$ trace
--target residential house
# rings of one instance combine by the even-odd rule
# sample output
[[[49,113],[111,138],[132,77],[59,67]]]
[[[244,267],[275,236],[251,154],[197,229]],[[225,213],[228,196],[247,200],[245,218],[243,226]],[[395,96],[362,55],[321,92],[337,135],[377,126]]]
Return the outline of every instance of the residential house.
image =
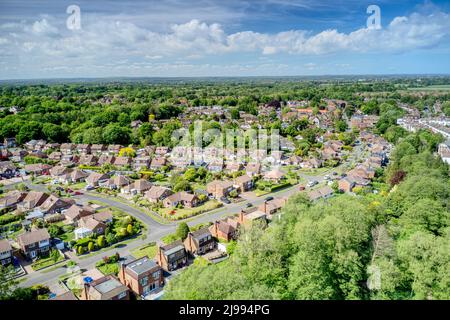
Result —
[[[238,216],[238,222],[242,225],[246,226],[250,226],[257,221],[263,223],[264,225],[267,221],[267,217],[266,213],[262,211],[257,208],[252,208],[245,210],[241,210],[241,211]]]
[[[104,152],[107,148],[105,145],[101,144],[93,144],[91,147],[91,154],[96,155],[98,156]]]
[[[69,155],[73,153],[74,152],[76,147],[75,144],[69,143],[62,143],[60,147],[60,151],[65,155]]]
[[[14,190],[7,193],[7,194],[2,197],[0,197],[0,210],[7,209],[13,210],[16,209],[18,204],[23,201],[27,194],[26,192],[22,192],[18,190]]]
[[[66,175],[70,173],[70,169],[67,168],[67,167],[60,165],[59,165],[50,169],[49,172],[52,178],[57,178],[61,176]]]
[[[19,245],[22,252],[27,258],[32,259],[36,258],[40,255],[45,255],[49,253],[50,247],[50,236],[46,228],[42,229],[39,229],[22,234],[17,237],[17,242]]]
[[[308,192],[308,196],[311,201],[315,201],[321,199],[327,199],[334,195],[334,190],[329,186],[324,186],[322,187]]]
[[[355,181],[349,177],[344,177],[338,181],[338,188],[340,191],[347,192],[351,192],[355,186]]]
[[[169,196],[173,194],[173,193],[170,189],[160,186],[153,185],[149,190],[145,192],[144,197],[146,199],[150,202],[153,203],[157,203],[163,200]]]
[[[81,294],[81,300],[129,300],[129,291],[128,287],[123,284],[113,275],[107,275],[99,279],[84,283],[84,287]]]
[[[60,144],[58,143],[46,143],[42,150],[44,152],[46,152],[50,150],[52,151],[55,150],[59,150],[60,148]]]
[[[96,172],[92,172],[85,180],[88,185],[94,187],[96,187],[103,183],[104,183],[110,179],[110,176],[106,174]]]
[[[209,228],[209,230],[213,237],[223,240],[228,241],[232,241],[230,240],[236,239],[238,231],[239,223],[236,219],[228,218],[220,220],[214,222]]]
[[[133,165],[135,170],[139,171],[145,169],[143,170],[148,169],[148,168],[150,164],[150,157],[148,156],[141,156],[134,159],[134,163]]]
[[[132,158],[130,157],[123,157],[120,156],[116,157],[114,162],[114,166],[121,167],[130,166],[132,163]]]
[[[234,189],[233,182],[229,181],[214,180],[206,185],[207,192],[211,195],[217,199],[219,199],[223,197],[227,197],[232,190]]]
[[[15,165],[10,161],[1,161],[0,164],[0,178],[3,178],[8,179],[15,176],[17,172],[17,169]]]
[[[17,146],[16,139],[14,138],[5,138],[3,143],[6,149],[7,148],[15,148]]]
[[[0,147],[0,161],[4,161],[8,160],[11,156],[12,158],[12,153],[7,149],[1,149]]]
[[[156,258],[158,264],[165,270],[169,272],[185,266],[187,263],[187,257],[185,248],[183,242],[179,240],[167,245],[163,246],[158,246]]]
[[[234,187],[242,192],[245,192],[250,190],[253,189],[254,185],[253,179],[249,176],[247,175],[243,175],[234,179]]]
[[[137,295],[145,297],[153,291],[163,286],[164,282],[163,270],[157,263],[146,256],[129,262],[120,263],[119,280],[133,292]]]
[[[26,173],[37,175],[45,175],[49,174],[49,170],[53,167],[49,165],[41,163],[38,163],[34,164],[29,164],[24,166],[24,169]]]
[[[118,155],[120,151],[123,147],[122,145],[108,145],[107,151],[108,149],[108,154],[113,155]]]
[[[90,154],[82,154],[79,159],[78,163],[81,165],[90,166],[96,166],[98,162],[98,158],[94,155]]]
[[[12,248],[8,240],[6,239],[2,239],[4,240],[0,240],[0,266],[4,266],[9,264],[12,263],[13,259],[13,253]]]
[[[246,170],[246,174],[251,177],[259,175],[261,171],[261,164],[259,163],[248,163],[245,169]]]
[[[77,145],[76,146],[76,150],[79,154],[83,155],[90,154],[91,152],[91,145],[89,144],[79,144]]]
[[[67,174],[60,176],[59,179],[60,182],[66,184],[83,182],[88,176],[90,175],[85,172],[79,169],[74,169],[74,170]]]
[[[110,155],[106,154],[101,154],[98,160],[98,165],[101,166],[105,165],[106,164],[112,165],[114,164],[116,159],[115,156]]]
[[[111,178],[103,183],[100,183],[100,186],[105,187],[112,189],[116,189],[121,188],[125,186],[129,185],[133,182],[132,181],[131,179],[127,177],[122,175],[119,175],[112,178]]]
[[[80,220],[81,218],[93,215],[96,211],[92,208],[87,206],[82,206],[75,204],[73,204],[73,205],[63,212],[67,222],[70,224],[77,224]]]
[[[61,158],[60,164],[69,166],[72,165],[77,164],[79,160],[79,156],[72,154],[63,154],[63,155]]]
[[[275,198],[271,200],[266,201],[258,207],[258,209],[266,214],[268,219],[271,219],[273,215],[286,205],[288,198],[286,197],[282,197],[280,198]]]
[[[169,147],[163,146],[158,146],[155,150],[155,155],[159,157],[164,156],[165,156],[169,153],[170,149]]]
[[[305,168],[313,169],[316,168],[320,168],[322,166],[323,162],[323,161],[317,158],[311,158],[304,162],[303,163],[302,167]]]
[[[155,170],[159,170],[163,167],[167,165],[167,159],[163,157],[156,157],[151,160],[150,169]]]
[[[94,219],[107,225],[112,223],[113,221],[113,215],[112,211],[108,210],[104,210],[93,214],[92,216]]]
[[[282,179],[283,179],[286,177],[285,173],[278,168],[274,168],[273,170],[267,172],[263,175],[263,179],[267,181],[269,181],[273,183],[280,183]]]
[[[61,161],[63,153],[59,151],[53,151],[53,153],[52,151],[48,157],[49,160],[56,161]]]
[[[224,166],[223,161],[223,159],[214,159],[208,164],[207,169],[212,172],[222,172]]]
[[[32,210],[42,205],[44,202],[49,196],[49,195],[43,192],[34,191],[30,191],[23,200],[22,202],[17,205],[17,209],[22,212],[24,212]]]
[[[291,155],[293,156],[289,157],[288,162],[290,165],[299,166],[300,166],[303,161],[302,157],[295,155]]]
[[[168,196],[163,201],[163,205],[166,207],[175,207],[179,205],[180,204],[184,207],[190,208],[194,207],[198,205],[199,201],[198,197],[194,194],[186,193],[188,192],[181,191]]]
[[[128,194],[136,195],[137,194],[143,194],[151,188],[153,184],[147,180],[143,179],[139,179],[121,189],[121,193]]]
[[[12,155],[10,158],[13,162],[20,162],[24,161],[24,159],[28,154],[27,150],[19,149],[17,150],[13,150],[11,151]]]
[[[193,255],[201,255],[215,249],[217,244],[208,227],[206,227],[196,231],[188,233],[187,238],[183,241],[187,252],[191,253]]]
[[[104,234],[103,233],[105,232],[107,225],[101,221],[97,220],[92,216],[88,216],[84,217],[81,217],[78,223],[79,227],[79,228],[74,231],[76,239],[85,238],[87,233],[89,236],[93,234],[98,235]]]
[[[70,207],[73,204],[69,201],[63,200],[53,195],[51,195],[38,207],[39,211],[45,214],[49,214],[60,213],[64,210]]]
[[[226,162],[225,170],[223,170],[227,173],[234,173],[239,171],[243,169],[243,165],[241,163],[235,162],[228,162],[227,164]]]

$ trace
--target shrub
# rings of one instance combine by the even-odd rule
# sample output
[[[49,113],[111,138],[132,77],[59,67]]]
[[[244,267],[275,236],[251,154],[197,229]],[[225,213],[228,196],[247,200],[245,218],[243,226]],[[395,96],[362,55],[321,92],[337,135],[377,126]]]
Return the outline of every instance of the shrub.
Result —
[[[94,250],[95,248],[94,243],[93,242],[89,242],[88,247],[88,251],[90,252]]]
[[[85,254],[84,253],[84,248],[82,246],[78,246],[78,247],[77,251],[79,255]]]

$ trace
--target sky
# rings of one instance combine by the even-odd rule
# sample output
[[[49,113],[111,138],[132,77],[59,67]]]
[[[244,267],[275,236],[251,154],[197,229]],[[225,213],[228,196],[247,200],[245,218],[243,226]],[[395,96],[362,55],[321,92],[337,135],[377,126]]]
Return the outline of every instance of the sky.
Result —
[[[87,1],[45,0],[0,0],[0,79],[82,78],[113,77],[194,77],[217,76],[286,76],[396,74],[450,74],[450,1],[428,1],[302,0],[167,0],[136,0],[132,1],[112,0]],[[372,4],[379,7],[380,23],[376,29],[369,22],[376,21],[371,18],[376,12],[367,10]],[[68,6],[79,8],[79,15]]]

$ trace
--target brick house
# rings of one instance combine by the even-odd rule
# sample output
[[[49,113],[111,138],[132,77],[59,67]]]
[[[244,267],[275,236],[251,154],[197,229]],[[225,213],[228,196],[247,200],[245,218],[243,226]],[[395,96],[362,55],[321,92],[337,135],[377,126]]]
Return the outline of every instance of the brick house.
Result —
[[[206,185],[207,192],[216,198],[219,199],[222,197],[224,197],[228,196],[230,192],[234,189],[233,184],[233,182],[229,181],[214,180]]]
[[[208,227],[206,227],[193,232],[189,232],[187,237],[184,241],[184,246],[185,244],[186,251],[194,255],[201,255],[206,253],[216,248],[216,241],[212,235]]]
[[[18,204],[17,209],[22,212],[33,210],[35,208],[40,206],[49,196],[48,194],[42,192],[34,191],[30,191],[26,196],[21,203]]]
[[[158,264],[166,271],[171,271],[177,269],[186,265],[187,263],[187,257],[185,248],[183,242],[179,240],[167,245],[158,247],[156,259]]]
[[[153,203],[157,203],[163,200],[169,196],[174,193],[169,189],[161,186],[158,186],[154,185],[149,190],[145,192],[144,197],[146,199],[150,202]]]
[[[17,241],[23,254],[28,258],[33,259],[40,255],[45,255],[49,253],[50,247],[50,236],[46,228],[40,229],[22,234],[17,237]]]
[[[71,202],[63,200],[53,195],[51,195],[39,206],[39,209],[42,213],[47,214],[61,213],[63,210],[69,208],[72,204]]]
[[[133,292],[139,296],[145,296],[164,285],[163,269],[157,263],[146,256],[129,262],[120,263],[119,280]]]
[[[209,230],[213,237],[227,241],[231,240],[236,239],[239,226],[239,222],[235,219],[229,218],[221,220],[219,220],[214,222],[209,228]]]
[[[240,192],[245,192],[250,190],[253,189],[254,185],[253,179],[249,176],[247,175],[243,175],[234,179],[234,187],[240,190]]]
[[[198,205],[199,201],[198,197],[194,194],[190,194],[186,192],[182,191],[174,194],[170,195],[163,200],[163,205],[166,207],[175,207],[179,204],[180,204],[184,207],[190,208],[194,207]]]
[[[103,277],[93,281],[84,283],[84,287],[81,294],[81,300],[129,300],[129,289],[124,285],[113,275],[107,275]]]

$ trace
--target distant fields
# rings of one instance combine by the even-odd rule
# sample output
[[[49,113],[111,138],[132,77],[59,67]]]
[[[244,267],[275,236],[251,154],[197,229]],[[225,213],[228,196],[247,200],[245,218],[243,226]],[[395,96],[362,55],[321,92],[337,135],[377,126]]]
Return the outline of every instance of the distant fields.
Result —
[[[450,89],[450,84],[448,85],[433,85],[425,87],[408,88],[409,91],[449,91]]]

